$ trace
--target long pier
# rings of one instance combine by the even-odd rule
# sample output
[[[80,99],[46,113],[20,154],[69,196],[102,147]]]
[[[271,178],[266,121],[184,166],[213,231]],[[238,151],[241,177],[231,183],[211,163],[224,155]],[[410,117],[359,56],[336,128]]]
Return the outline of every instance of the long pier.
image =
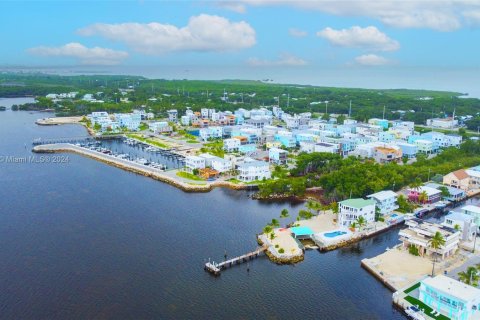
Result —
[[[268,246],[263,246],[254,251],[248,253],[219,263],[211,262],[206,263],[204,269],[214,275],[220,275],[221,271],[238,264],[252,260],[256,258],[266,250]]]

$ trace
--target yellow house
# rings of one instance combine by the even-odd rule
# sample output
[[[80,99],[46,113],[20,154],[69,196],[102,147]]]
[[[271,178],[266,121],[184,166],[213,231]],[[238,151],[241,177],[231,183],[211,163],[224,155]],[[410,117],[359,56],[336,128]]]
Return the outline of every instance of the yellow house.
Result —
[[[447,185],[467,191],[470,189],[470,177],[468,173],[463,169],[462,169],[455,171],[448,174],[443,177],[443,184]]]

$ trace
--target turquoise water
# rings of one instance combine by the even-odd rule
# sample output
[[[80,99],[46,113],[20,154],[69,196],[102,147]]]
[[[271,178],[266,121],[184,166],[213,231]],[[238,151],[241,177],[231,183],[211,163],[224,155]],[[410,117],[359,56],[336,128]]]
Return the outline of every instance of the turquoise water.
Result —
[[[340,231],[335,231],[333,232],[325,233],[324,235],[329,238],[333,238],[339,236],[344,235],[348,232]]]

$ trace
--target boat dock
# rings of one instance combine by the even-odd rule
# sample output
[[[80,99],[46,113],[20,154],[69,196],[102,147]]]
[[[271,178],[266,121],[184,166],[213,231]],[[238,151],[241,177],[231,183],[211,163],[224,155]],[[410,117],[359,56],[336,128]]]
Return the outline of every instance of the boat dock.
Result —
[[[234,265],[240,264],[256,258],[268,248],[264,246],[254,251],[248,253],[241,256],[237,257],[221,262],[222,263],[208,262],[206,263],[204,269],[214,275],[220,275],[221,271],[233,266]]]

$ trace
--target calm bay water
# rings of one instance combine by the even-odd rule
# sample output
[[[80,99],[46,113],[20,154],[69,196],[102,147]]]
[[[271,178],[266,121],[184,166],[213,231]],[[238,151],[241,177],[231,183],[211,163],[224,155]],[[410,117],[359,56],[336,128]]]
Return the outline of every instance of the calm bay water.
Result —
[[[402,315],[391,307],[391,292],[360,267],[360,259],[377,255],[398,242],[396,230],[362,242],[356,245],[324,254],[309,250],[303,262],[294,266],[277,266],[264,257],[251,261],[249,274],[246,264],[234,267],[215,279],[202,269],[206,258],[222,260],[225,249],[230,256],[244,253],[256,247],[255,236],[268,221],[279,216],[281,209],[286,208],[293,212],[301,208],[301,204],[277,203],[263,203],[248,199],[248,193],[221,189],[204,194],[185,193],[168,185],[78,156],[69,154],[69,164],[26,164],[0,163],[0,319],[167,319],[171,318],[192,319],[242,318],[335,319],[403,319]],[[32,139],[40,137],[49,138],[87,135],[83,127],[71,125],[48,127],[36,126],[33,121],[47,114],[7,111],[0,113],[0,156],[29,156]],[[6,100],[0,100],[0,105],[7,105]]]

